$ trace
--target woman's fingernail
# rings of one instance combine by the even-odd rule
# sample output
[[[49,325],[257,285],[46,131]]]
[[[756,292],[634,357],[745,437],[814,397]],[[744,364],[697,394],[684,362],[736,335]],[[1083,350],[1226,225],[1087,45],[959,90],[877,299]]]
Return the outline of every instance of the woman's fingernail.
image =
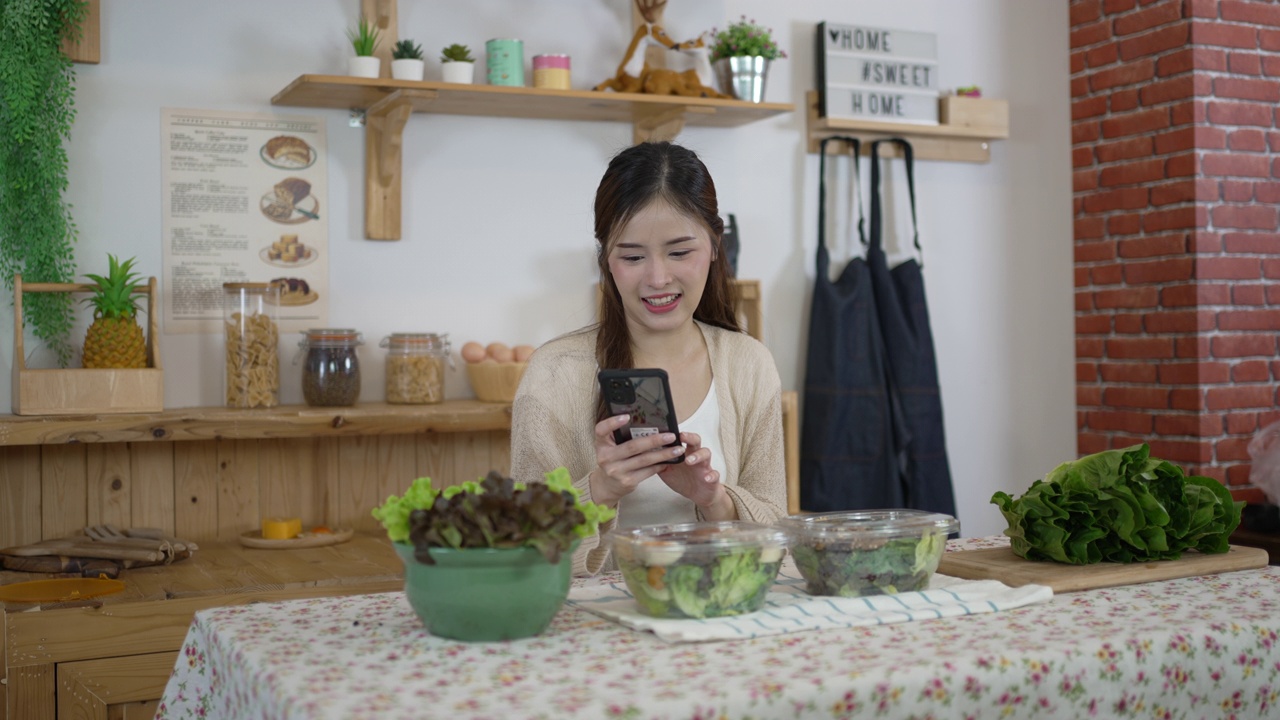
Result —
[[[663,433],[660,438],[660,442],[667,443],[675,442],[676,439],[674,434],[670,433]]]
[[[704,476],[704,481],[710,484],[713,480],[712,475],[708,474]]]
[[[684,448],[673,448],[671,453],[673,457],[678,456],[684,453]]]
[[[616,423],[624,423],[630,419],[630,415],[624,415],[618,415],[613,418]]]

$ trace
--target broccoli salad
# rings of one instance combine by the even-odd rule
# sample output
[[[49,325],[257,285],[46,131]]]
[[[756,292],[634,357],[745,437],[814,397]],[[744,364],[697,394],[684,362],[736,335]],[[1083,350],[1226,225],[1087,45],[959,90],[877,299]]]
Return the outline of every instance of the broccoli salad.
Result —
[[[793,543],[791,550],[799,571],[806,581],[806,589],[810,594],[854,597],[915,591],[927,588],[931,576],[939,564],[945,545],[946,533],[927,532],[917,537],[898,537],[875,544],[861,541],[809,538]]]

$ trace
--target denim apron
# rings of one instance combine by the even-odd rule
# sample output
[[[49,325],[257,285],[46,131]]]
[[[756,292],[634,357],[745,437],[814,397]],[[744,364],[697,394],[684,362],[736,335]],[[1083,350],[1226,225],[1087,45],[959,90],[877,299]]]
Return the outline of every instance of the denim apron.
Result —
[[[866,256],[879,324],[883,339],[896,411],[900,412],[900,431],[895,434],[895,454],[905,493],[904,507],[956,515],[955,504],[945,444],[942,409],[935,356],[922,275],[922,264],[913,257],[890,270],[883,247],[879,147],[883,142],[898,145],[903,152],[910,203],[914,248],[921,253],[916,220],[912,146],[903,138],[874,141],[871,146],[871,196],[869,245]]]
[[[820,148],[817,257],[807,352],[800,461],[801,507],[810,512],[904,507],[905,495],[894,447],[894,414],[891,407],[885,350],[875,306],[870,267],[863,258],[851,259],[834,282],[830,280],[830,258],[825,242],[826,204],[826,142],[841,139],[852,146],[854,188],[858,178],[860,143],[852,137],[823,138]],[[859,205],[859,236],[865,246]]]

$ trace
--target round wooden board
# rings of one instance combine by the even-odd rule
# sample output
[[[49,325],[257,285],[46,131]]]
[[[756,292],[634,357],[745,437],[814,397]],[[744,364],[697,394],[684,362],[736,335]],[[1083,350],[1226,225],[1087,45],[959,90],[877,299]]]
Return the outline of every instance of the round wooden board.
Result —
[[[295,538],[280,540],[263,538],[260,529],[255,529],[241,534],[238,539],[243,546],[260,549],[295,549],[319,547],[343,543],[351,539],[354,533],[353,529],[338,529],[330,533],[306,534]]]

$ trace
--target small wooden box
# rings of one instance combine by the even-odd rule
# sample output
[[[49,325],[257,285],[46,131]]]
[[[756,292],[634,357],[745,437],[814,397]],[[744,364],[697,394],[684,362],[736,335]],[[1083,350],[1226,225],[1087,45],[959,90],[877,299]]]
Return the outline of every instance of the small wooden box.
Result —
[[[14,280],[15,339],[12,378],[12,411],[18,415],[58,415],[159,412],[163,410],[163,373],[158,340],[158,317],[156,279],[151,277],[147,286],[135,291],[148,296],[147,352],[150,367],[139,369],[28,369],[25,365],[22,300],[23,293],[42,292],[88,292],[94,290],[94,285],[71,283],[36,283],[23,285],[20,273]]]
[[[1003,100],[951,95],[940,97],[939,121],[943,126],[978,128],[992,131],[992,137],[1007,137],[1009,128],[1008,102]]]

